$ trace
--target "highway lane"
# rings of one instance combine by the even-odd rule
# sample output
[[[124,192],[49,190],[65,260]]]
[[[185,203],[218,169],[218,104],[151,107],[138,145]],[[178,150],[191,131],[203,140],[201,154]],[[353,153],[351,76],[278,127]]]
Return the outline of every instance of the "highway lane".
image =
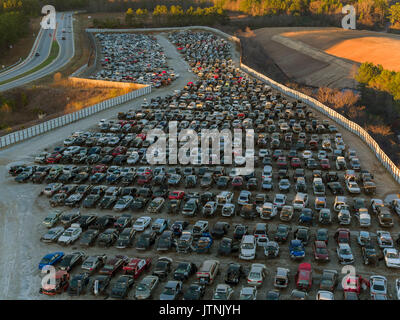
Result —
[[[75,51],[74,47],[73,24],[73,12],[67,12],[65,13],[57,13],[57,26],[56,30],[47,30],[41,29],[41,33],[40,37],[32,51],[30,57],[18,66],[4,73],[0,73],[0,82],[10,79],[27,72],[38,66],[48,58],[50,52],[53,39],[57,41],[60,48],[58,57],[53,62],[42,69],[24,77],[0,86],[0,92],[8,90],[28,83],[41,78],[56,71],[65,65],[74,55]],[[35,56],[37,51],[40,56]],[[61,40],[64,36],[65,40]]]

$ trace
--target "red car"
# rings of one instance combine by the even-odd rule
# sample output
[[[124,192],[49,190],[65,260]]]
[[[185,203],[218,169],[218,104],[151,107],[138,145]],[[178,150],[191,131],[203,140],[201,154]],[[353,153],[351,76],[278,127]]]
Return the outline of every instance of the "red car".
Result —
[[[329,254],[326,243],[323,241],[315,241],[313,245],[314,259],[317,261],[329,261]]]
[[[169,195],[169,200],[176,199],[183,199],[185,195],[185,192],[183,191],[179,191],[180,190],[176,191],[172,191]]]
[[[277,166],[280,168],[287,168],[288,162],[287,164],[287,160],[285,156],[279,156],[277,160]]]
[[[354,292],[358,294],[360,294],[362,287],[363,280],[361,276],[357,275],[356,276],[352,275],[348,275],[343,286],[343,291],[346,292]]]
[[[237,176],[233,178],[232,183],[232,187],[237,188],[242,187],[244,183],[244,181],[242,177],[241,176]]]
[[[112,276],[127,264],[128,260],[128,257],[124,256],[118,255],[110,259],[108,259],[104,266],[100,269],[99,273]]]
[[[291,161],[291,167],[294,168],[300,168],[301,166],[301,162],[300,158],[296,157],[293,157]]]
[[[48,164],[52,164],[57,163],[61,160],[62,156],[63,155],[57,152],[50,155],[50,156],[46,158],[46,163]]]
[[[146,140],[146,134],[140,133],[141,134],[137,134],[136,137],[138,137],[142,139],[143,141]]]
[[[297,289],[301,290],[308,291],[311,289],[312,283],[312,271],[311,264],[307,263],[301,263],[298,268],[298,270],[296,274],[295,279]]]
[[[335,232],[334,239],[336,240],[337,244],[342,243],[346,243],[350,244],[350,230],[346,228],[340,228]]]
[[[127,148],[122,146],[119,146],[115,148],[112,152],[112,156],[116,157],[114,156],[125,154],[127,152]]]
[[[92,174],[99,173],[105,173],[107,171],[108,167],[108,166],[101,164],[100,165],[96,165],[92,170]]]
[[[143,259],[136,258],[132,258],[128,263],[128,264],[123,267],[123,269],[126,274],[130,274],[133,275],[134,279],[137,279],[142,273],[150,267],[152,260],[151,258]]]
[[[321,169],[325,170],[329,170],[331,168],[330,164],[329,159],[321,159],[320,162]]]
[[[141,185],[148,184],[150,183],[152,179],[152,175],[148,173],[147,174],[143,174],[138,176],[137,183],[137,184]]]
[[[43,285],[39,292],[42,294],[49,295],[53,296],[51,295],[61,294],[66,291],[68,290],[70,276],[68,272],[60,270],[56,272],[55,277],[56,283],[52,285],[47,284]]]

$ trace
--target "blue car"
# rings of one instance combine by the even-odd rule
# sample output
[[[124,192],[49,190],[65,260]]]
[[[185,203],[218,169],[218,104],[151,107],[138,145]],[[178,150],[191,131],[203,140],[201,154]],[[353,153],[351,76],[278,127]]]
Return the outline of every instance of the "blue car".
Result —
[[[303,259],[305,256],[305,249],[303,244],[301,240],[297,240],[297,239],[295,240],[291,240],[289,246],[290,255],[292,259]]]
[[[312,224],[313,220],[313,211],[309,208],[303,208],[299,218],[299,223],[308,224]]]
[[[211,235],[209,234],[211,233],[203,232],[201,236],[197,242],[194,247],[194,251],[197,253],[208,253],[213,243],[213,240]]]
[[[53,265],[55,264],[63,258],[64,254],[64,252],[54,252],[44,256],[41,260],[39,264],[39,270],[41,270],[47,265]]]

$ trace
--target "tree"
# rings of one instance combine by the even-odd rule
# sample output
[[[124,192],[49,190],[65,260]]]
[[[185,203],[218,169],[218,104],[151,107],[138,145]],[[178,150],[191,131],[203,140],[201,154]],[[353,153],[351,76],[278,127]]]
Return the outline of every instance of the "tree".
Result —
[[[389,8],[389,18],[391,23],[393,24],[400,23],[400,2],[397,3],[393,5]]]

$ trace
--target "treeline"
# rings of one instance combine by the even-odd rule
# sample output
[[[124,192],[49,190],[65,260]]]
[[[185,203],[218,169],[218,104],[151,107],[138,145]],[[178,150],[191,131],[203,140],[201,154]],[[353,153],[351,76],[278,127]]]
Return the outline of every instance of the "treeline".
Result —
[[[366,87],[372,88],[378,90],[389,93],[394,99],[400,103],[400,72],[397,72],[384,69],[381,65],[374,65],[373,63],[365,62],[359,68],[358,72],[356,76],[356,80],[361,84],[361,88]]]
[[[140,8],[135,11],[131,8],[128,9],[125,15],[125,22],[128,26],[139,27],[154,25],[161,27],[164,26],[175,26],[198,25],[203,25],[226,24],[229,20],[229,19],[225,11],[221,8],[215,6],[202,8],[200,7],[194,8],[192,6],[185,10],[181,6],[177,5],[178,6],[173,5],[168,8],[166,5],[157,5],[152,12],[145,9]]]
[[[382,28],[389,20],[393,23],[400,22],[400,4],[395,4],[391,5],[391,0],[349,0],[345,1],[335,0],[214,0],[215,5],[227,10],[234,11],[240,11],[252,16],[270,16],[274,15],[283,16],[299,16],[303,17],[312,16],[326,16],[339,18],[343,16],[341,12],[343,5],[350,4],[356,8],[357,18],[357,24],[362,26],[375,28]]]

